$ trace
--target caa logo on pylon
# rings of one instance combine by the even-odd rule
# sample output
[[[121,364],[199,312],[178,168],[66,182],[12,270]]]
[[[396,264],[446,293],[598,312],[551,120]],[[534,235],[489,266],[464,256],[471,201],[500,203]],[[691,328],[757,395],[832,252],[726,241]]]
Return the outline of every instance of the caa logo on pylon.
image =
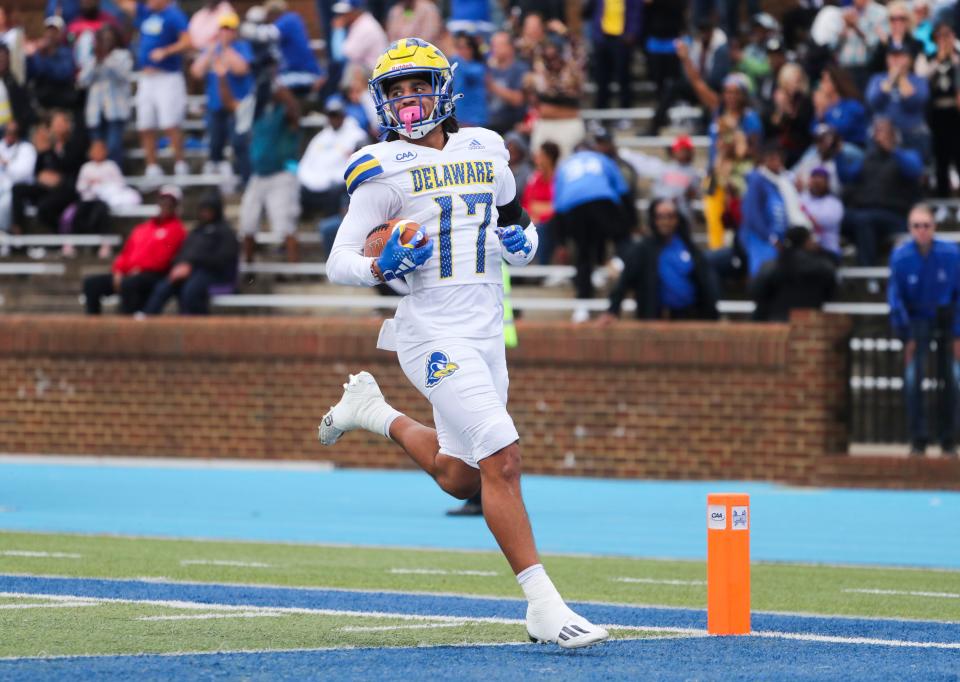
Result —
[[[722,530],[726,529],[726,509],[724,505],[708,505],[708,516],[707,520],[708,524],[708,529]]]

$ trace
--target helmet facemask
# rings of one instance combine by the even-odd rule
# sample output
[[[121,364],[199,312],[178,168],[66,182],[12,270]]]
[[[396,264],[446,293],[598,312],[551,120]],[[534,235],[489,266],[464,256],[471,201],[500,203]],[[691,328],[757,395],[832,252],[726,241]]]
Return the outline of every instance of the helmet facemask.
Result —
[[[377,109],[379,123],[382,128],[393,131],[409,139],[419,139],[424,137],[439,124],[454,113],[454,99],[451,92],[453,81],[453,68],[432,68],[428,69],[411,69],[383,75],[370,81],[369,88]],[[430,84],[431,92],[423,94],[409,94],[394,98],[389,98],[389,90],[392,83],[400,79],[419,78]],[[416,99],[417,103],[409,109],[418,109],[412,116],[408,113],[402,116],[398,106],[401,102]],[[424,116],[424,99],[433,99],[434,105],[429,115]]]

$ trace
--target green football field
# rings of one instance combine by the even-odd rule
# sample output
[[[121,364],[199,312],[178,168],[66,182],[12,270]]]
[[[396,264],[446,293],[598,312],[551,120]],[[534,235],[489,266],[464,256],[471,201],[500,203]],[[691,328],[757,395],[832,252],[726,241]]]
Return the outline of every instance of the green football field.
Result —
[[[346,599],[338,608],[283,606],[252,601],[248,593],[255,586],[278,588],[331,588],[347,595],[377,593],[455,595],[516,600],[522,596],[513,576],[499,553],[153,539],[0,532],[0,571],[7,586],[0,593],[0,657],[298,649],[350,647],[382,647],[525,642],[521,618],[448,613],[426,607],[427,613],[384,612]],[[816,614],[829,616],[960,621],[960,571],[896,569],[762,563],[752,565],[752,605],[755,613]],[[567,601],[693,609],[706,608],[705,563],[580,556],[545,556],[544,563]],[[698,635],[693,627],[615,627],[613,637],[629,639]],[[248,591],[235,599],[197,592],[206,585]],[[72,579],[42,583],[45,588],[11,588],[42,577]],[[125,589],[103,592],[109,581],[124,581]],[[201,597],[184,598],[185,586]]]

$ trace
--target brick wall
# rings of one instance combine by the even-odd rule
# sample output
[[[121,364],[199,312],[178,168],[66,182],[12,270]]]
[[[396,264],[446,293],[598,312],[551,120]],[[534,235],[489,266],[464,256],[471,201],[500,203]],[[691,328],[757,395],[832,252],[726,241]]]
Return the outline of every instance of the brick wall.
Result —
[[[956,462],[852,460],[844,455],[846,403],[844,342],[850,327],[845,318],[802,312],[788,325],[668,323],[625,323],[606,330],[560,323],[520,323],[521,347],[511,352],[511,409],[522,438],[526,471],[597,476],[687,479],[714,478],[776,480],[800,483],[960,487],[960,466]],[[413,417],[430,422],[430,407],[402,375],[393,354],[375,350],[377,320],[270,318],[159,319],[141,322],[115,317],[104,318],[0,316],[0,452],[298,459],[331,459],[340,465],[397,468],[411,466],[397,447],[371,435],[356,432],[335,448],[323,449],[316,442],[316,425],[328,406],[337,400],[346,374],[364,367],[375,373],[390,401]]]

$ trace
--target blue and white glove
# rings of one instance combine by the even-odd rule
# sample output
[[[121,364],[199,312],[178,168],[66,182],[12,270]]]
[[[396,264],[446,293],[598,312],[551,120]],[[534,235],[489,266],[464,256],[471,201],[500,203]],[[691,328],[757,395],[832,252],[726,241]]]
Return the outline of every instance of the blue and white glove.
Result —
[[[421,247],[412,246],[420,239],[414,239],[408,244],[400,244],[400,231],[395,230],[386,243],[377,261],[377,265],[385,281],[390,281],[409,273],[420,267],[433,255],[434,243],[431,238]]]
[[[529,255],[533,249],[533,244],[527,236],[523,228],[518,225],[511,225],[497,230],[497,234],[500,239],[502,245],[507,252],[513,254],[523,254],[525,257]]]

